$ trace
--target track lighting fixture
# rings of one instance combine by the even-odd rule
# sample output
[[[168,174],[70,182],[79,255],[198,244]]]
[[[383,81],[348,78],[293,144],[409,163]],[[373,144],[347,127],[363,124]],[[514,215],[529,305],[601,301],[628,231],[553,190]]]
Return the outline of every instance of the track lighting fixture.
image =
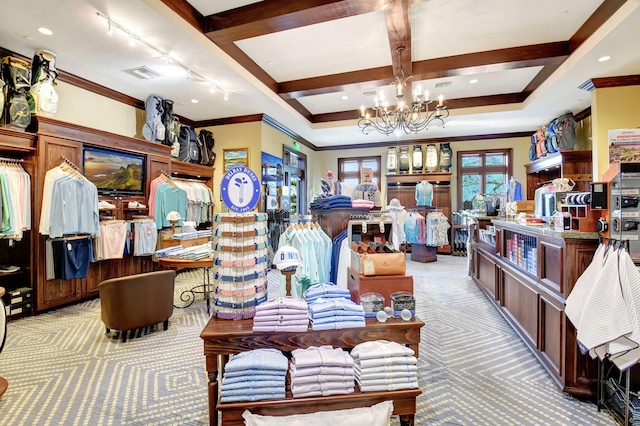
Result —
[[[136,34],[107,16],[99,12],[95,12],[97,16],[103,19],[107,22],[107,34],[113,35],[115,29],[119,30],[128,36],[129,44],[133,47],[138,42],[158,53],[161,57],[165,58],[166,64],[173,64],[184,70],[188,80],[199,80],[208,83],[210,86],[210,91],[213,93],[223,93],[225,101],[229,99],[230,92],[220,87],[213,81],[207,78],[175,59],[170,57],[169,53],[153,44],[144,38]]]

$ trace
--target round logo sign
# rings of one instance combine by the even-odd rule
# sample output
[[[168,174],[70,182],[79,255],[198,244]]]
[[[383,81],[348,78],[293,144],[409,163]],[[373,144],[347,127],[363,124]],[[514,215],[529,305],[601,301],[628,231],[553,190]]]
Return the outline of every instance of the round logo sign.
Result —
[[[221,196],[224,203],[230,210],[236,213],[245,213],[254,209],[258,202],[260,197],[260,183],[258,177],[252,170],[247,167],[240,166],[230,169],[223,177],[221,187]]]

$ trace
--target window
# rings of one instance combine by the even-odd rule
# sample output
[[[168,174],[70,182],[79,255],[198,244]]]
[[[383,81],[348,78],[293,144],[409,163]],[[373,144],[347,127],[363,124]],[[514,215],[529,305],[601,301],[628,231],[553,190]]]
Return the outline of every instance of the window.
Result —
[[[512,154],[511,149],[500,149],[489,151],[459,151],[457,154],[457,169],[459,174],[458,183],[458,209],[473,209],[472,201],[477,194],[482,194],[487,198],[494,198],[504,191],[510,175],[512,174],[511,167],[511,158]]]
[[[338,179],[340,182],[349,183],[356,185],[360,183],[360,174],[363,167],[373,169],[373,183],[380,188],[381,176],[381,156],[374,156],[372,157],[362,157],[342,158],[338,158]]]

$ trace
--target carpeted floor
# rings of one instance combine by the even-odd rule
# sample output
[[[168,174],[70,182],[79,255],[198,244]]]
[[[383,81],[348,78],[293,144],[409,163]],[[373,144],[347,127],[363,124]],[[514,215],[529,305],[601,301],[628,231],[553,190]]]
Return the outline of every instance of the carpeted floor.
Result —
[[[0,357],[0,375],[8,379],[10,388],[0,400],[0,425],[208,425],[206,378],[200,333],[207,320],[204,300],[198,300],[187,309],[175,309],[167,332],[157,328],[144,331],[125,342],[106,336],[100,318],[99,300],[94,300],[9,323],[7,343]],[[417,425],[616,425],[606,413],[598,412],[594,405],[577,401],[559,391],[547,374],[500,315],[466,275],[466,258],[439,255],[437,262],[426,264],[408,262],[408,272],[414,276],[414,289],[418,303],[417,314],[426,324],[422,331],[419,379],[423,393],[418,400]],[[193,271],[178,275],[177,288],[181,290],[202,281],[201,271]],[[277,291],[277,285],[270,284],[270,291]]]

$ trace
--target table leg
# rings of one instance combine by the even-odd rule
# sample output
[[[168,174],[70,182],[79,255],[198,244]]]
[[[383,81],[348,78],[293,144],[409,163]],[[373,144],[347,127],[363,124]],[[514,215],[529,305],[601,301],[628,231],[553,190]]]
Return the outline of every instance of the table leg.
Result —
[[[400,425],[403,426],[413,426],[414,424],[414,415],[412,414],[410,415],[404,415],[400,416]]]
[[[218,415],[217,406],[219,386],[218,383],[218,355],[207,355],[206,360],[206,367],[208,374],[209,383],[208,384],[208,394],[210,426],[218,426]]]

